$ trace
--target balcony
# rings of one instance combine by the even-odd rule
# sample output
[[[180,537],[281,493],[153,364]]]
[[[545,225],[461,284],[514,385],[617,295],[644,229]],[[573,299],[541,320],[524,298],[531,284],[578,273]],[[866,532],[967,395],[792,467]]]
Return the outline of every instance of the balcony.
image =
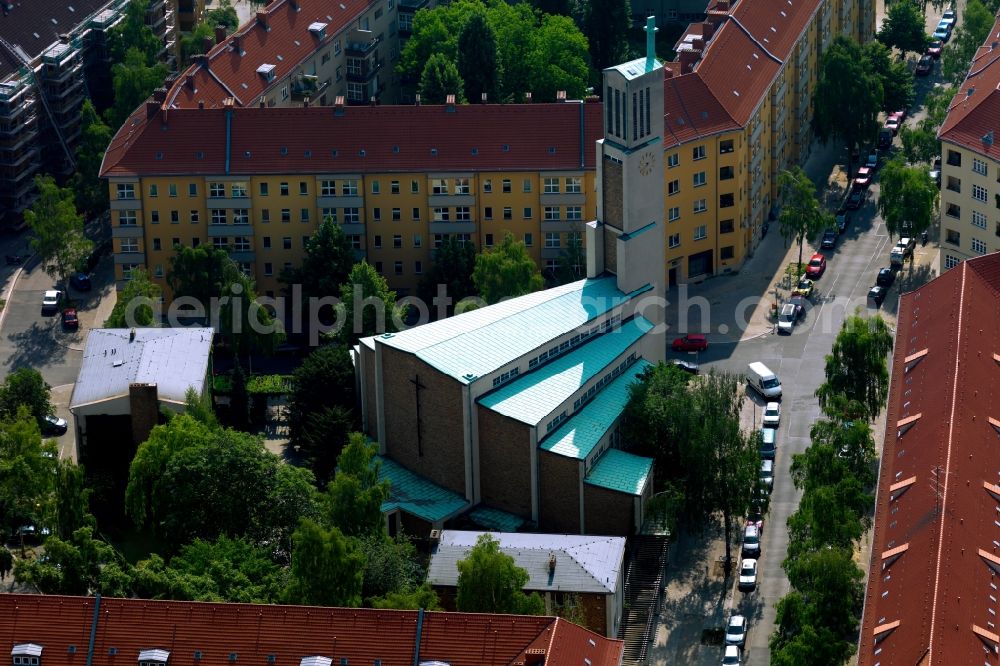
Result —
[[[373,62],[365,58],[359,65],[352,66],[349,60],[346,76],[347,81],[358,83],[368,83],[380,71],[383,65],[383,61]]]
[[[207,201],[207,207],[213,209],[247,209],[251,208],[251,199],[248,195],[247,197],[209,197]]]
[[[137,252],[118,252],[114,253],[114,263],[119,265],[122,264],[141,264],[145,262],[145,253],[136,251]]]
[[[233,261],[239,263],[251,263],[255,261],[255,252],[252,250],[230,250],[230,256]]]
[[[143,235],[143,227],[137,224],[133,224],[125,225],[117,224],[112,226],[111,231],[112,238],[141,238]]]
[[[140,210],[142,206],[140,198],[132,198],[130,199],[112,199],[110,202],[110,210]]]
[[[12,168],[19,168],[32,159],[37,157],[38,153],[38,148],[34,146],[28,146],[7,154],[0,152],[0,166]]]
[[[586,195],[582,192],[578,193],[544,193],[540,195],[540,201],[541,205],[585,205],[586,201]]]
[[[471,206],[475,205],[475,200],[474,195],[468,194],[459,195],[441,194],[433,195],[428,195],[428,206],[433,207],[466,206]]]
[[[415,13],[418,10],[428,6],[428,0],[399,0],[398,11],[403,12]]]
[[[226,237],[236,235],[246,235],[251,232],[247,225],[213,224],[207,225],[207,234],[209,238]]]
[[[358,195],[329,195],[317,197],[317,208],[364,208],[364,200],[362,196]]]
[[[571,233],[580,231],[582,223],[583,224],[582,220],[543,220],[541,223],[541,231],[546,232]]]
[[[345,54],[348,58],[352,56],[359,57],[363,57],[375,50],[381,40],[374,35],[373,31],[354,29],[349,34],[345,46]]]
[[[430,224],[430,233],[435,234],[476,233],[476,223],[472,221],[460,222],[436,222],[432,221]]]
[[[365,235],[365,227],[364,223],[358,222],[352,222],[348,223],[346,222],[340,224],[343,233],[348,236],[355,235]]]

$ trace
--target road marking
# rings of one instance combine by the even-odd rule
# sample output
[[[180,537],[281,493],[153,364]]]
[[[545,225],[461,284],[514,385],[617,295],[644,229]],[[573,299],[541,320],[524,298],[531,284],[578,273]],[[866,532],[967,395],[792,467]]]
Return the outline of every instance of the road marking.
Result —
[[[11,302],[16,284],[23,270],[23,266],[18,266],[11,280],[10,288],[6,293],[6,300],[2,311],[0,311],[0,330],[1,330],[6,317],[7,312],[9,308],[7,307]]]

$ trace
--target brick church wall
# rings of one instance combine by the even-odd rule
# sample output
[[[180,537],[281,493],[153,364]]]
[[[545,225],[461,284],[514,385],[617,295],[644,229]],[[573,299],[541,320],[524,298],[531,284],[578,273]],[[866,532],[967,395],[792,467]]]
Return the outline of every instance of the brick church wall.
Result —
[[[579,506],[580,461],[544,451],[539,449],[539,530],[545,532],[575,534],[581,533],[579,514]]]
[[[634,496],[627,494],[610,490],[585,483],[584,492],[586,533],[613,536],[629,536],[633,533],[634,511]]]
[[[531,443],[529,426],[481,406],[477,406],[479,431],[479,466],[481,477],[481,496],[484,502],[492,506],[531,519]]]

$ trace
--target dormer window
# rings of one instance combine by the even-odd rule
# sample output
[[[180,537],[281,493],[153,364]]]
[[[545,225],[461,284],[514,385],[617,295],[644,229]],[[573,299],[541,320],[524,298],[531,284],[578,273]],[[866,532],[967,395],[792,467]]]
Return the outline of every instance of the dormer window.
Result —
[[[266,63],[259,66],[256,71],[260,75],[264,78],[264,80],[269,82],[274,80],[275,76],[275,65]]]
[[[160,649],[147,649],[140,651],[138,657],[138,666],[166,666],[168,662],[170,653],[168,651]]]
[[[323,656],[314,655],[316,656],[311,656],[303,657],[300,661],[300,666],[331,666],[333,659]]]
[[[39,645],[31,643],[25,644],[17,644],[11,649],[12,662],[13,666],[39,666],[43,647]]]
[[[309,25],[308,29],[311,34],[316,37],[320,39],[324,39],[326,35],[327,24],[322,22],[314,22]]]

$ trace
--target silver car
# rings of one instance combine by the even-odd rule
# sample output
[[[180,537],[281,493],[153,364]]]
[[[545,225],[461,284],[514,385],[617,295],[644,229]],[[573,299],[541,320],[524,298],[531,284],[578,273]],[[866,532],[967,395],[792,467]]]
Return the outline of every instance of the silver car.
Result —
[[[726,630],[725,637],[725,644],[743,647],[745,643],[747,625],[747,621],[745,617],[741,615],[732,615],[729,619]]]

